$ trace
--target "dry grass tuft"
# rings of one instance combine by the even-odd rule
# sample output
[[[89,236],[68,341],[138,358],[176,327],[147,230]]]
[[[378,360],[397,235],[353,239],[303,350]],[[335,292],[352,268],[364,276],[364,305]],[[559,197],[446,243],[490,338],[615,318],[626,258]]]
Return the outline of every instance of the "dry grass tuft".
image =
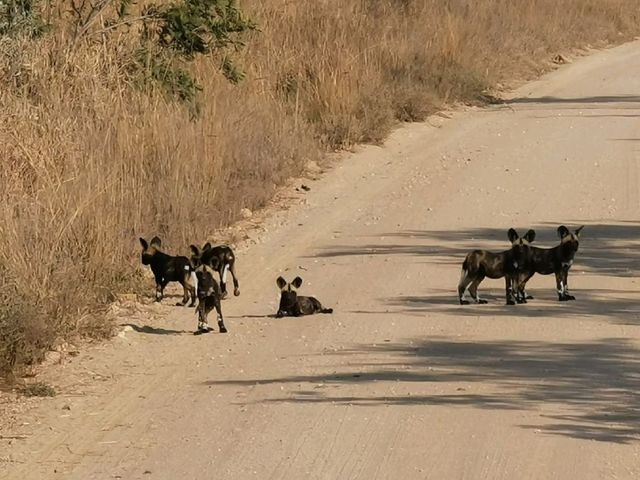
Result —
[[[90,315],[120,292],[137,288],[141,282],[137,236],[161,235],[171,253],[187,253],[188,244],[204,240],[214,228],[233,222],[242,208],[258,209],[268,201],[277,186],[327,149],[344,148],[358,142],[381,142],[396,122],[421,120],[446,102],[475,100],[498,81],[534,76],[557,54],[572,47],[620,42],[638,33],[640,21],[636,0],[531,0],[523,3],[506,0],[285,0],[246,0],[242,6],[261,25],[239,57],[247,70],[247,79],[236,88],[220,76],[213,59],[200,61],[193,67],[205,90],[199,102],[200,116],[194,120],[187,109],[156,95],[143,94],[130,86],[118,60],[132,53],[125,37],[80,45],[71,57],[65,48],[67,38],[52,33],[39,39],[0,39],[0,157],[3,161],[0,177],[0,371],[37,361],[54,339],[84,333],[106,334],[111,329]]]

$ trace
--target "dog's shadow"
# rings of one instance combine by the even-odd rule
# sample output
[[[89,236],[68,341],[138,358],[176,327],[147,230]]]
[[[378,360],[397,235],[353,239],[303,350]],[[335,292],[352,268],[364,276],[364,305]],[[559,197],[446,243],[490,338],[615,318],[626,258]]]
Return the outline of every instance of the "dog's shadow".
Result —
[[[150,334],[157,335],[180,335],[190,333],[192,333],[185,330],[177,330],[169,329],[154,327],[147,325],[142,326],[131,323],[120,324],[123,327],[129,327],[138,333]]]
[[[276,314],[271,314],[259,315],[255,314],[257,315],[243,315],[229,316],[224,318],[246,319],[247,318],[264,319],[273,318],[271,319],[281,318],[276,316]]]

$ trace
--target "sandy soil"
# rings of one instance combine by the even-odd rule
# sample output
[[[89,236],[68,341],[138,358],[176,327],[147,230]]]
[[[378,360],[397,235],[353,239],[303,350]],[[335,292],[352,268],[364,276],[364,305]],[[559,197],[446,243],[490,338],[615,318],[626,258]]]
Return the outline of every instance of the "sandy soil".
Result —
[[[397,130],[383,147],[364,147],[317,180],[309,183],[311,191],[292,195],[290,210],[268,216],[251,246],[240,251],[238,266],[243,295],[223,302],[229,334],[191,335],[197,323],[193,311],[176,307],[123,304],[117,313],[127,330],[112,341],[85,349],[75,357],[65,356],[42,376],[60,392],[54,399],[39,399],[0,431],[0,477],[14,479],[419,479],[640,479],[640,338],[639,273],[640,41],[589,56],[512,92],[508,103],[487,108],[458,110]],[[480,288],[489,305],[458,306],[455,291],[464,254],[471,248],[505,249],[507,228],[536,229],[538,246],[555,246],[557,225],[586,225],[570,281],[576,302],[558,303],[553,276],[534,276],[528,287],[536,299],[526,305],[504,306],[503,280],[485,280]],[[295,319],[273,319],[279,297],[274,279],[281,274],[306,280],[300,292],[315,295],[336,313]]]

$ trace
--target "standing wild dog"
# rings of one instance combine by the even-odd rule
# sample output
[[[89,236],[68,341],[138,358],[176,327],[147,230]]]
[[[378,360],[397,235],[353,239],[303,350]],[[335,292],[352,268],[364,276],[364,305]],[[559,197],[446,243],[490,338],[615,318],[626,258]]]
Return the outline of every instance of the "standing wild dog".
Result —
[[[317,313],[333,313],[333,309],[329,308],[324,308],[318,300],[313,297],[299,296],[296,291],[301,286],[303,281],[300,277],[296,277],[290,284],[282,277],[277,277],[277,285],[281,291],[281,295],[280,302],[276,317],[291,316],[295,317]]]
[[[528,280],[536,273],[543,275],[548,275],[554,272],[556,279],[556,285],[559,301],[564,301],[575,300],[575,297],[569,294],[568,285],[568,273],[579,247],[579,237],[584,226],[580,226],[572,234],[567,227],[563,225],[556,230],[560,239],[560,244],[552,248],[548,249],[534,247],[530,247],[528,261],[519,274],[517,290],[517,295],[520,301],[526,302],[526,299],[534,298],[526,294],[525,287]]]
[[[201,250],[196,245],[191,245],[190,248],[192,253],[191,258],[191,262],[194,268],[196,268],[201,265],[206,265],[210,267],[219,274],[220,278],[221,296],[221,300],[227,296],[226,283],[227,272],[231,272],[234,286],[234,296],[240,296],[239,284],[235,270],[235,256],[231,248],[225,245],[213,247],[208,241]]]
[[[218,326],[220,333],[227,333],[223,318],[220,298],[221,294],[220,289],[214,277],[214,270],[207,265],[200,265],[195,271],[198,281],[197,291],[198,301],[198,305],[196,309],[198,317],[198,326],[197,330],[194,334],[209,333],[212,329],[208,324],[207,317],[211,310],[215,309],[217,313]]]
[[[463,298],[467,287],[472,299],[478,304],[487,304],[486,300],[480,299],[477,290],[479,285],[485,277],[496,279],[505,277],[506,293],[506,304],[511,305],[516,304],[515,291],[518,273],[527,261],[529,245],[535,238],[535,230],[530,230],[521,238],[514,228],[508,230],[508,238],[512,245],[511,249],[500,253],[494,253],[483,250],[475,250],[469,253],[463,262],[461,276],[458,287],[459,301],[461,305],[470,303]]]
[[[194,306],[196,297],[196,293],[197,279],[189,261],[185,256],[171,256],[161,251],[161,239],[156,236],[148,243],[144,238],[138,238],[143,249],[141,256],[142,264],[150,266],[155,278],[156,286],[156,294],[155,298],[157,302],[161,301],[163,297],[164,289],[168,283],[177,281],[182,285],[184,290],[182,302],[177,303],[178,306],[186,305],[191,295],[191,302],[189,306]]]

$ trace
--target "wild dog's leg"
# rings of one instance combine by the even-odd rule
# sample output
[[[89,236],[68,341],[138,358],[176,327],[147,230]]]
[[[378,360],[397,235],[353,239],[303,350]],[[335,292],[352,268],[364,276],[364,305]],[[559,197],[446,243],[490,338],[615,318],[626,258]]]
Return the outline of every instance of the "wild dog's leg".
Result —
[[[563,266],[563,270],[562,271],[563,275],[564,292],[566,301],[567,300],[575,300],[575,296],[571,295],[570,295],[569,291],[568,282],[568,277],[569,267],[567,267]]]
[[[177,302],[175,306],[182,306],[186,305],[189,300],[190,290],[190,288],[188,284],[188,280],[184,279],[180,281],[180,283],[183,288],[183,297],[181,302]]]
[[[486,304],[489,302],[488,301],[480,298],[477,292],[478,287],[481,282],[484,278],[485,277],[480,277],[472,282],[468,289],[470,295],[475,302],[479,304]]]
[[[461,274],[460,280],[458,285],[458,289],[459,301],[461,305],[466,305],[470,303],[464,298],[466,289],[472,282],[471,275],[469,271],[463,268]]]
[[[526,303],[526,300],[534,299],[534,297],[526,293],[526,284],[533,275],[533,273],[522,274],[519,278],[518,283],[518,290],[521,297],[525,300],[523,303]]]
[[[167,284],[168,283],[156,283],[156,289],[155,300],[156,302],[160,302],[163,298],[163,293],[164,289]]]
[[[527,303],[527,295],[525,289],[527,278],[525,274],[519,274],[513,278],[513,283],[512,287],[515,295],[516,303],[521,304]]]
[[[198,335],[205,333],[209,333],[210,329],[207,322],[207,316],[208,310],[207,312],[206,298],[199,300],[196,310],[198,319],[197,329],[193,334]]]
[[[239,282],[236,275],[235,268],[235,259],[233,259],[229,264],[229,272],[231,273],[233,281],[234,287],[234,296],[239,296],[240,294],[239,286]]]
[[[506,302],[507,305],[515,305],[514,284],[515,282],[511,275],[505,275]]]
[[[227,330],[224,324],[224,322],[221,308],[221,304],[220,300],[216,295],[213,300],[214,300],[214,304],[216,311],[218,319],[218,324],[220,333],[227,333]]]
[[[566,296],[565,290],[564,279],[562,270],[555,272],[557,292],[558,294],[559,301],[567,301],[568,299]]]

